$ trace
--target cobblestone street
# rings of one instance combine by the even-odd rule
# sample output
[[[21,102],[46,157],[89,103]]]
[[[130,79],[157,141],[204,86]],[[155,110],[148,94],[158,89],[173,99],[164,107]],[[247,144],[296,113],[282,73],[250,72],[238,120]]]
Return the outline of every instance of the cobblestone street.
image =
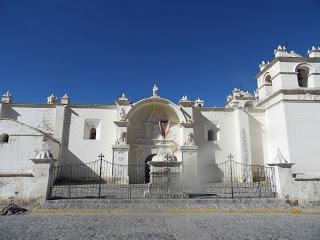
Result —
[[[147,239],[151,240],[164,239],[260,239],[319,239],[320,233],[320,215],[287,215],[265,214],[197,214],[175,215],[131,215],[75,214],[71,215],[59,214],[28,214],[17,216],[0,216],[0,239],[68,239]]]

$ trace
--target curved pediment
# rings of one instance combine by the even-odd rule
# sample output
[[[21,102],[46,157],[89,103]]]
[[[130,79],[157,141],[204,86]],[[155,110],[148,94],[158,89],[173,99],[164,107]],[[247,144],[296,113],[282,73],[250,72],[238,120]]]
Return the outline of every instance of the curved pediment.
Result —
[[[151,97],[149,98],[143,99],[134,104],[132,108],[129,111],[126,116],[129,121],[133,118],[135,114],[142,110],[151,106],[157,107],[157,106],[170,112],[174,113],[178,119],[180,123],[188,122],[188,118],[183,113],[183,112],[179,106],[169,100],[163,98],[157,97]],[[152,117],[157,117],[159,118],[163,112],[162,113],[158,111],[155,115],[159,115],[158,116],[154,116]]]

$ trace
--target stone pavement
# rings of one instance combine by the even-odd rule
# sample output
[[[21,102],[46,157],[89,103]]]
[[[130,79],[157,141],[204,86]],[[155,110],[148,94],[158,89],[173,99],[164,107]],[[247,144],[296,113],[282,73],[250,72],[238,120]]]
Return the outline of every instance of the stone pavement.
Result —
[[[142,239],[154,240],[163,239],[181,239],[185,240],[190,239],[238,239],[301,239],[305,240],[314,239],[319,239],[320,235],[320,215],[270,214],[189,214],[185,215],[181,214],[176,215],[162,214],[132,214],[128,215],[106,214],[29,214],[25,215],[4,216],[0,217],[0,239],[22,239],[26,240],[43,239],[66,239],[70,240],[87,239]]]

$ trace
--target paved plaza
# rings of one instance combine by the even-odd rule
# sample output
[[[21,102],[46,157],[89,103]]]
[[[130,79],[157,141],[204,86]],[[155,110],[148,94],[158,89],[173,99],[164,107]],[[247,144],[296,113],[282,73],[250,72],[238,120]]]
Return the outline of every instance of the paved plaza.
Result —
[[[320,215],[278,214],[187,214],[128,214],[32,214],[8,216],[0,216],[0,239],[47,239],[76,239],[146,239],[150,240],[165,239],[198,239],[282,239],[302,239],[304,240],[320,238]]]

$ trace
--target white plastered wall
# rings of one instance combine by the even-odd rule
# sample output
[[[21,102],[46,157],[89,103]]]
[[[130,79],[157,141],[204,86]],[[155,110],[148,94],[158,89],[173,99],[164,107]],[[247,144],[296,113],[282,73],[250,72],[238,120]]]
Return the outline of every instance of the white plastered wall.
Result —
[[[88,163],[97,160],[100,153],[103,153],[106,161],[112,162],[112,145],[116,142],[115,122],[117,115],[116,109],[100,108],[89,108],[73,107],[67,110],[66,109],[64,137],[67,138],[66,144],[62,153],[62,164],[73,163],[71,164]],[[99,135],[99,139],[92,140],[92,139],[84,139],[85,125],[85,121],[89,119],[99,121],[100,126],[97,130],[101,131],[96,135]]]
[[[292,168],[293,173],[302,173],[320,176],[320,147],[319,143],[320,129],[320,106],[319,102],[315,103],[295,102],[288,102],[283,104],[285,109],[286,115],[286,123],[288,130],[288,140],[289,150],[291,158],[290,161],[296,164]]]
[[[4,171],[9,170],[32,170],[33,162],[29,160],[32,159],[41,151],[42,143],[45,138],[43,134],[38,131],[16,121],[7,119],[2,119],[0,122],[0,134],[5,133],[9,134],[9,142],[0,144],[0,169]],[[59,158],[59,144],[55,142],[48,139],[48,143],[54,158]]]
[[[210,164],[218,164],[223,162],[227,160],[227,156],[231,153],[234,157],[237,153],[236,140],[236,134],[234,121],[234,115],[232,110],[226,110],[218,109],[216,110],[212,109],[208,110],[202,109],[194,109],[193,115],[195,122],[194,132],[195,138],[195,143],[198,148],[198,176],[203,180],[210,176],[210,168]],[[214,129],[217,128],[218,132],[218,136],[217,141],[208,141],[207,136],[207,131],[210,129]]]

